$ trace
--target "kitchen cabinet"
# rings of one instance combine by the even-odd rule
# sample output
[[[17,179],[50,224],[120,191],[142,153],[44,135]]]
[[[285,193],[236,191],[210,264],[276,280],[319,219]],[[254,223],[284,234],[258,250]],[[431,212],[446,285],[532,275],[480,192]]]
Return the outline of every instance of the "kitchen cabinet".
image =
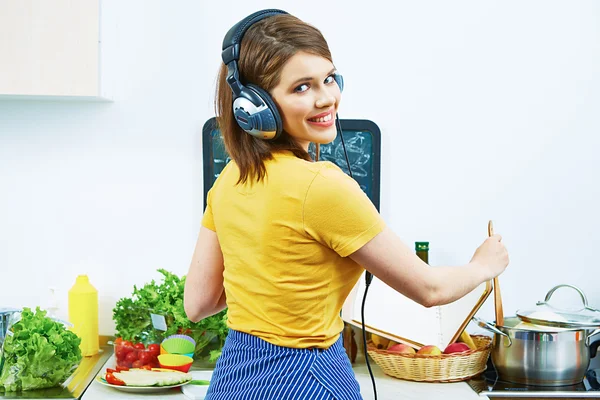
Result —
[[[0,98],[7,99],[67,98],[97,100],[106,99],[107,95],[101,87],[100,57],[101,49],[100,26],[100,12],[101,0],[2,0],[0,6]]]

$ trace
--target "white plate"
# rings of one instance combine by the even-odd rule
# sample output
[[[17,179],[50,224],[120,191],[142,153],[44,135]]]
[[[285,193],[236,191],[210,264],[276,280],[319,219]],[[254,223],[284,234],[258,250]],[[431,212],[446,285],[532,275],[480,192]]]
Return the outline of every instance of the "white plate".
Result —
[[[182,393],[190,400],[200,400],[204,399],[207,393],[209,385],[198,385],[190,384],[181,388]],[[213,370],[204,370],[202,371],[190,371],[194,380],[204,380],[211,381],[212,377]]]
[[[166,390],[187,385],[190,381],[174,385],[162,386],[126,386],[109,384],[102,376],[98,375],[96,379],[100,384],[119,390],[126,392],[135,393],[143,393],[163,391]]]

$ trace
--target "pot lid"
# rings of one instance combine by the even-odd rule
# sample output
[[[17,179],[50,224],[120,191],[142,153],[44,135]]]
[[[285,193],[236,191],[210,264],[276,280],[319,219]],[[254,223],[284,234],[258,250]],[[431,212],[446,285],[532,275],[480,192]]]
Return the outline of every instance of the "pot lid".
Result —
[[[588,306],[587,299],[582,290],[572,285],[563,284],[553,287],[547,294],[544,301],[538,301],[535,308],[520,310],[517,311],[517,316],[523,321],[539,325],[565,328],[592,329],[600,328],[600,310]],[[577,291],[580,295],[583,303],[583,307],[577,310],[567,309],[562,309],[548,303],[554,291],[562,287],[568,287]]]

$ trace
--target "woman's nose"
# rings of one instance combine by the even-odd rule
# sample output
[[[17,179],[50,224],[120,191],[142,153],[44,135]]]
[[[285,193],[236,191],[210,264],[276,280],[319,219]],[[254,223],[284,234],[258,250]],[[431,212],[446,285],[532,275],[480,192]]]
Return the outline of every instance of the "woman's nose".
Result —
[[[322,108],[331,106],[335,104],[336,100],[336,99],[335,95],[328,90],[326,89],[325,89],[320,92],[315,104],[317,108]]]

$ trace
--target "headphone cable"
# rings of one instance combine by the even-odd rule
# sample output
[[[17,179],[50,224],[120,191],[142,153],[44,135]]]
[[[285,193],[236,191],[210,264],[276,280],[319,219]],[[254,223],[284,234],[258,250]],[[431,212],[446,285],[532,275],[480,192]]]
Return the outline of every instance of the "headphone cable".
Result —
[[[353,174],[352,173],[350,164],[349,159],[346,148],[340,121],[339,120],[338,114],[336,112],[336,123],[342,144],[343,149],[347,166],[349,175],[352,179],[353,178]]]
[[[367,346],[364,311],[366,298],[367,296],[368,290],[374,276],[368,271],[366,271],[365,276],[366,282],[364,295],[362,300],[361,309],[362,331],[363,347],[366,364],[367,366],[372,383],[374,395],[374,400],[378,400],[376,385],[373,373],[371,368],[367,351]],[[354,178],[352,173],[348,155],[346,148],[340,121],[337,112],[336,115],[336,124],[340,137],[350,178]]]

